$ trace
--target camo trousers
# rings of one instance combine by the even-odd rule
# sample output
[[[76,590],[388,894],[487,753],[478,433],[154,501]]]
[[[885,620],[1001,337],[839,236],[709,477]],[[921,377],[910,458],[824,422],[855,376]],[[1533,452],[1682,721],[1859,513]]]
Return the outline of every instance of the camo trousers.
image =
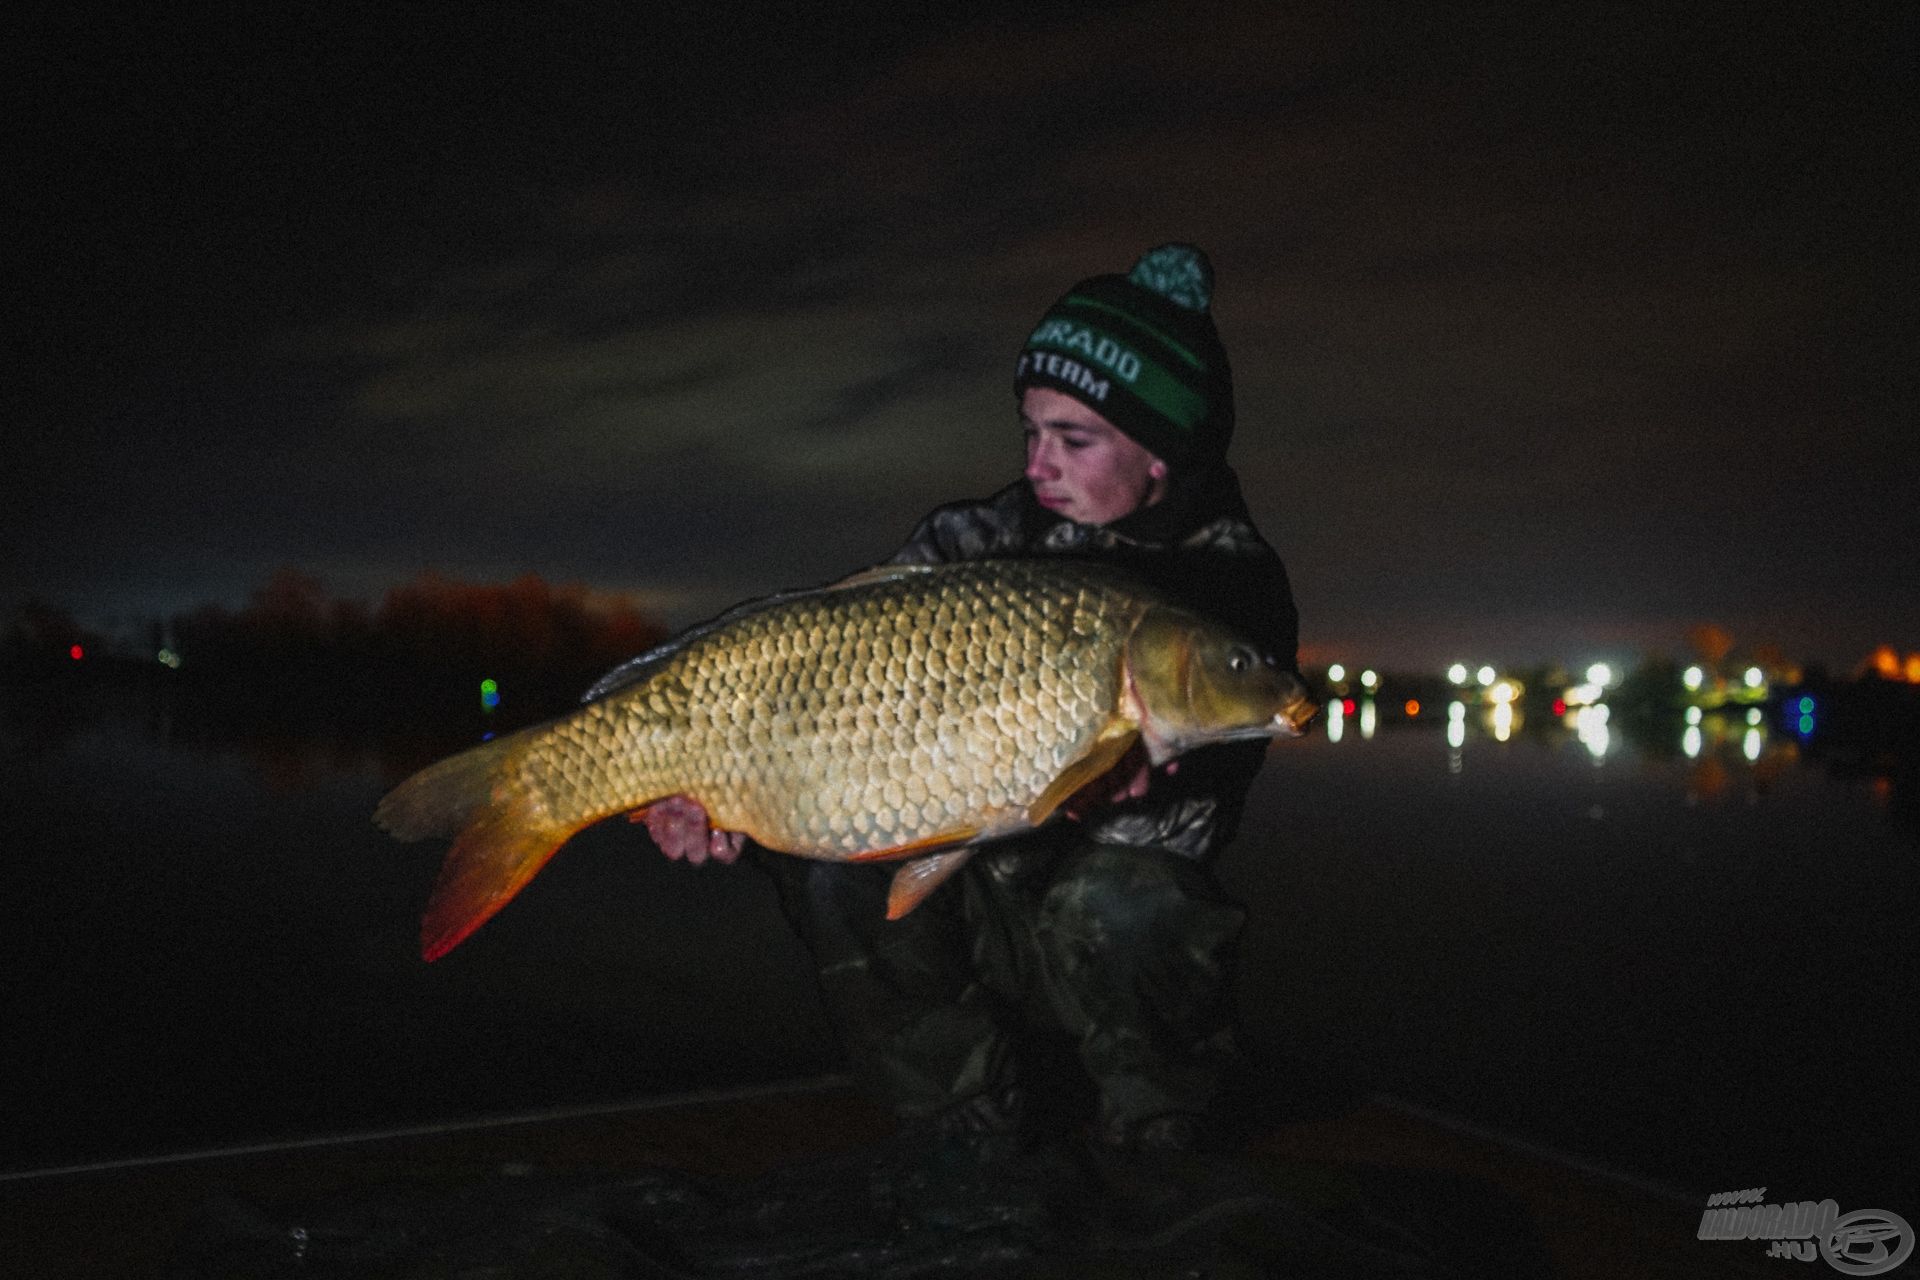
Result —
[[[1227,897],[1205,865],[1162,849],[1034,836],[985,848],[952,880],[901,921],[884,920],[889,867],[769,857],[784,909],[815,957],[825,1003],[856,1072],[906,1120],[932,1116],[974,1100],[1057,1094],[1056,1082],[1020,1077],[1040,1073],[1047,1038],[1066,1046],[1096,1088],[1091,1118],[1113,1142],[1158,1115],[1207,1115],[1238,1058],[1230,987],[1245,910]]]

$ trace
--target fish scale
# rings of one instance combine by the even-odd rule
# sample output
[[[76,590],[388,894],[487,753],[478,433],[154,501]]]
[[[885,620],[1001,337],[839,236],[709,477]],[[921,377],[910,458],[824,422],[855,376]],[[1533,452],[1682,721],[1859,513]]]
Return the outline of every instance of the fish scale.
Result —
[[[500,738],[423,770],[383,799],[375,819],[401,839],[455,836],[422,928],[427,957],[443,954],[504,904],[575,831],[603,818],[680,795],[700,803],[717,829],[740,831],[776,851],[823,859],[910,858],[896,879],[889,911],[909,910],[965,857],[936,852],[1032,828],[1155,724],[1164,726],[1152,749],[1168,756],[1205,740],[1296,732],[1312,708],[1291,675],[1239,665],[1217,679],[1247,686],[1222,696],[1192,725],[1173,731],[1191,711],[1190,655],[1252,652],[1229,635],[1110,570],[1060,561],[986,561],[877,570],[833,588],[786,596],[736,611],[629,665],[597,699],[566,718]]]
[[[919,842],[964,817],[990,828],[1013,821],[1100,728],[1114,703],[1125,624],[1141,610],[1137,592],[1096,591],[1048,566],[994,566],[991,572],[884,581],[769,609],[733,628],[695,640],[650,680],[607,698],[607,710],[521,758],[517,784],[552,811],[593,819],[636,806],[636,793],[697,794],[717,826],[752,832],[757,840],[800,855],[848,858],[875,845]],[[909,802],[903,781],[941,776],[940,802]],[[792,801],[822,780],[842,818]]]

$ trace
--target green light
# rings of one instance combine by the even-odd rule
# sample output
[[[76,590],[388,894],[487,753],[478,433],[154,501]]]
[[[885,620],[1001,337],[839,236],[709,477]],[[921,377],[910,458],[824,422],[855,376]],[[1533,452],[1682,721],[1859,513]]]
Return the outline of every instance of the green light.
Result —
[[[480,682],[480,692],[481,702],[484,710],[491,711],[499,705],[500,699],[497,682],[489,677]]]

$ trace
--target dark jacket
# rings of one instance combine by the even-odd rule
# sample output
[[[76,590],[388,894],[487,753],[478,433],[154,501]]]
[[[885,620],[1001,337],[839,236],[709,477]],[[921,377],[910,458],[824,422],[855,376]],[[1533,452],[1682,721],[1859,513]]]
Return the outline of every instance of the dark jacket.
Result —
[[[1162,501],[1106,526],[1082,525],[1041,508],[1023,479],[985,499],[952,503],[932,511],[887,563],[933,564],[975,559],[1062,556],[1114,562],[1188,607],[1236,629],[1271,652],[1289,669],[1296,668],[1298,616],[1283,563],[1255,528],[1232,470],[1222,465],[1177,478]],[[1102,843],[1162,846],[1196,859],[1210,856],[1233,836],[1248,788],[1264,757],[1264,743],[1233,743],[1188,752],[1173,776],[1155,776],[1146,797],[1101,811],[1083,833]]]

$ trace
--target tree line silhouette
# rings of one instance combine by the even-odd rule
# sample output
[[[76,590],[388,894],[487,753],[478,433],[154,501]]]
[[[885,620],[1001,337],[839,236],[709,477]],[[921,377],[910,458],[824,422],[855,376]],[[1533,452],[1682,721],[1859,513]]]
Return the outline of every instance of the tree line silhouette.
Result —
[[[211,603],[151,624],[143,645],[109,641],[75,622],[70,614],[40,601],[27,602],[0,635],[8,671],[32,676],[53,669],[104,676],[131,673],[283,703],[295,698],[337,703],[367,699],[444,704],[451,698],[467,699],[479,711],[482,680],[492,680],[504,705],[553,711],[572,702],[599,674],[668,637],[664,624],[627,601],[577,585],[555,585],[532,573],[504,583],[462,582],[429,571],[386,591],[377,603],[331,595],[319,577],[291,566],[278,569],[237,609]]]

